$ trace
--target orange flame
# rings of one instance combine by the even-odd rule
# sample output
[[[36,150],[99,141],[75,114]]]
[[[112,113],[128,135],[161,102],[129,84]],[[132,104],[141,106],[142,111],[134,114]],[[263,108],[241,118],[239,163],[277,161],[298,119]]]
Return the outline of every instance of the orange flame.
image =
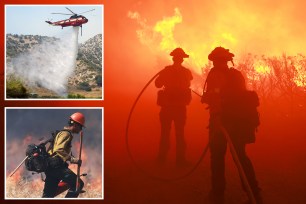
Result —
[[[136,30],[137,36],[140,42],[156,52],[157,53],[164,53],[164,52],[168,53],[172,50],[177,47],[183,47],[190,56],[191,62],[197,58],[196,54],[189,49],[184,46],[184,42],[178,42],[174,37],[174,32],[175,28],[178,24],[182,23],[183,19],[182,15],[179,9],[175,7],[174,11],[174,15],[170,17],[165,17],[161,20],[156,22],[154,25],[148,25],[146,19],[143,19],[138,12],[134,12],[128,11],[128,17],[137,21],[140,26],[140,29]]]
[[[296,73],[293,79],[293,80],[297,86],[302,87],[306,87],[306,63],[305,56],[303,56],[299,54],[300,55],[297,55],[295,60],[297,64],[293,65],[295,69]]]
[[[185,34],[195,33],[200,36],[205,34],[205,30],[198,31],[196,27],[183,28],[184,18],[179,8],[174,8],[174,15],[169,17],[163,17],[151,25],[148,24],[146,19],[141,17],[140,12],[128,12],[128,17],[135,20],[140,27],[136,30],[137,36],[140,42],[148,47],[156,53],[162,55],[167,54],[176,47],[181,47],[191,56],[186,60],[187,66],[200,75],[204,66],[208,64],[207,56],[214,47],[221,46],[234,48],[246,42],[250,44],[251,47],[256,47],[255,49],[264,51],[255,42],[263,39],[261,38],[252,39],[249,37],[244,35],[244,32],[254,30],[254,28],[263,29],[263,25],[259,24],[259,21],[264,17],[258,13],[254,12],[241,11],[231,8],[225,11],[228,15],[218,15],[214,17],[214,24],[209,23],[211,34],[206,34],[204,40],[196,36],[197,35],[191,36]],[[254,61],[252,73],[245,73],[254,80],[260,80],[263,76],[273,75],[273,67],[265,61],[261,59],[255,59],[258,61]],[[298,63],[294,65],[296,70],[294,75],[291,79],[297,86],[306,87],[306,71],[305,69],[306,63],[302,64]],[[276,44],[273,39],[268,42]],[[275,51],[275,49],[271,48],[271,52]],[[229,20],[228,16],[232,16]],[[239,38],[242,42],[238,42]],[[277,33],[281,35],[283,33]]]
[[[10,150],[9,153],[10,157],[10,161],[7,161],[7,169],[6,188],[6,196],[10,198],[39,198],[41,197],[44,184],[39,175],[31,175],[31,173],[26,171],[24,164],[18,169],[12,177],[8,177],[11,172],[16,166],[16,163],[11,164],[11,160],[17,157],[21,157],[21,155],[15,156],[17,151],[19,154],[20,147],[23,143],[23,147],[24,147],[31,142],[33,138],[29,135],[23,140],[15,140],[9,143]],[[83,146],[82,153],[82,164],[81,173],[88,173],[87,177],[81,177],[85,184],[84,189],[86,193],[80,195],[80,197],[93,198],[90,196],[95,196],[94,198],[100,198],[102,195],[102,172],[96,171],[95,172],[95,168],[100,169],[95,165],[100,162],[93,163],[88,159],[88,155],[95,154],[90,149]],[[74,148],[78,155],[80,144],[77,140],[73,145],[73,150]],[[77,171],[77,165],[70,165],[69,168],[76,173]],[[62,194],[57,197],[64,197],[65,193]],[[96,156],[90,155],[94,158]],[[17,164],[20,159],[18,158]]]
[[[160,44],[160,49],[164,51],[169,51],[178,46],[177,44],[178,44],[174,38],[174,30],[176,25],[182,22],[182,16],[179,9],[177,8],[175,8],[175,12],[174,16],[171,17],[167,17],[162,20],[157,22],[153,28],[153,31],[160,34],[162,36]]]
[[[181,13],[179,8],[174,8],[174,15],[169,17],[164,17],[153,25],[148,25],[147,20],[142,18],[138,12],[128,12],[128,17],[132,19],[136,20],[140,28],[136,30],[137,36],[140,42],[156,52],[161,54],[168,53],[172,50],[177,47],[181,47],[188,53],[190,57],[186,62],[194,71],[200,74],[203,66],[208,62],[207,55],[203,57],[203,53],[207,53],[217,46],[231,44],[235,44],[237,41],[236,37],[230,32],[220,32],[220,34],[216,35],[212,43],[190,43],[191,39],[194,36],[189,36],[189,38],[177,39],[175,37],[176,32],[175,32],[178,25],[183,23],[183,17]]]

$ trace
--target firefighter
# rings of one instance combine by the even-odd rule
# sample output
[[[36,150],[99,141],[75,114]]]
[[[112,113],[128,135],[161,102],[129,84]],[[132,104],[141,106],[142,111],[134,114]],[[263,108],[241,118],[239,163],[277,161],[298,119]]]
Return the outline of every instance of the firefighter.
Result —
[[[207,103],[209,106],[210,117],[209,122],[209,141],[211,156],[211,176],[212,188],[209,197],[212,202],[216,204],[224,204],[224,193],[226,184],[225,177],[225,156],[227,145],[226,137],[221,130],[221,127],[224,127],[228,134],[233,144],[254,196],[258,204],[263,202],[260,193],[260,189],[257,182],[253,166],[246,153],[245,147],[251,137],[246,127],[245,122],[238,117],[240,108],[238,105],[242,98],[235,97],[242,93],[246,93],[246,87],[244,78],[240,71],[228,67],[228,62],[233,60],[234,54],[222,47],[217,47],[209,54],[208,59],[213,62],[213,67],[208,74],[206,82],[207,86],[202,98],[202,103]],[[242,187],[246,190],[246,186]],[[229,101],[232,103],[227,103]]]
[[[69,189],[65,197],[68,198],[77,198],[80,192],[76,192],[76,185],[77,175],[73,171],[68,168],[68,161],[73,164],[81,165],[82,161],[72,156],[71,151],[71,145],[73,137],[73,134],[77,134],[81,131],[85,124],[85,118],[82,113],[76,112],[69,117],[68,125],[55,136],[53,144],[51,144],[48,150],[50,157],[48,160],[48,167],[45,173],[46,175],[45,183],[43,191],[43,198],[51,198],[56,196],[56,194],[59,182],[62,181],[68,184]],[[80,180],[80,190],[83,188],[84,184],[82,180]]]
[[[161,131],[160,144],[158,154],[157,161],[160,165],[164,164],[170,145],[170,131],[172,122],[174,122],[176,139],[176,165],[179,167],[185,167],[188,163],[185,156],[186,145],[184,135],[184,128],[186,121],[186,106],[191,102],[191,96],[190,83],[193,78],[190,70],[182,66],[184,59],[189,57],[182,48],[176,48],[169,54],[172,56],[173,64],[164,68],[156,79],[155,82],[155,86],[162,89],[158,91],[157,105],[161,106],[159,117],[160,117]]]

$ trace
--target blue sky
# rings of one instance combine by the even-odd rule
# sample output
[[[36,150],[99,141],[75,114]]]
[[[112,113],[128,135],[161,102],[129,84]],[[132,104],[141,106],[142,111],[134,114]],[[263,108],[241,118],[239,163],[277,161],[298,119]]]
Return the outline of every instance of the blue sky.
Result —
[[[99,5],[35,5],[27,6],[29,5],[6,5],[5,14],[5,31],[7,35],[8,33],[15,34],[32,35],[55,36],[60,36],[61,32],[66,29],[72,29],[66,26],[63,30],[60,26],[52,26],[46,23],[45,20],[57,21],[67,19],[71,16],[67,15],[51,14],[52,13],[71,13],[64,7],[67,7],[76,13],[81,13],[92,9],[96,10],[87,13],[81,14],[90,20],[87,23],[83,25],[83,34],[81,37],[79,33],[79,42],[81,43],[91,38],[97,34],[103,34],[103,28],[104,24],[103,15],[103,6]]]

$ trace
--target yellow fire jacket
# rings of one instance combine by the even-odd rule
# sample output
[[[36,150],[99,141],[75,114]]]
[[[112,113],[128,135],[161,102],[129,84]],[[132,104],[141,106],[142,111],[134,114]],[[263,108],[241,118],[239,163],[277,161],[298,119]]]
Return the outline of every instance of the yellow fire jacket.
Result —
[[[53,147],[54,148],[49,149],[48,152],[52,157],[57,156],[59,156],[65,162],[70,160],[71,158],[71,142],[73,138],[72,134],[68,131],[60,131],[56,136],[54,140]]]

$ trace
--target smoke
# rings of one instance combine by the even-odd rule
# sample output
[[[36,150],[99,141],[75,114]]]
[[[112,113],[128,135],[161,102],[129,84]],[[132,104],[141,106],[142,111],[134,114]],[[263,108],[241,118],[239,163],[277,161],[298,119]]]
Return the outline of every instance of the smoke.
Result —
[[[102,173],[103,163],[102,144],[103,140],[102,131],[102,124],[103,122],[101,109],[7,109],[6,120],[6,173],[7,179],[10,179],[11,183],[7,183],[6,188],[7,192],[14,197],[33,197],[30,192],[28,195],[22,194],[14,195],[12,186],[19,187],[18,181],[26,179],[29,183],[40,181],[39,175],[31,175],[31,172],[27,171],[23,164],[14,175],[15,176],[9,178],[8,176],[18,165],[24,158],[27,145],[32,143],[36,144],[40,143],[39,139],[43,137],[43,141],[51,137],[50,131],[61,130],[65,126],[71,114],[76,112],[80,112],[84,114],[86,118],[86,127],[83,131],[84,135],[83,139],[82,154],[82,162],[81,173],[85,173],[89,174],[81,179],[85,182],[85,190],[89,190],[89,193],[94,191],[97,198],[101,197],[103,176]],[[79,135],[75,134],[74,135],[72,146],[72,154],[77,157],[80,145],[79,140]],[[68,167],[76,173],[76,165],[71,165]],[[84,194],[85,197],[91,197],[91,194]],[[31,192],[33,190],[28,188],[27,191]],[[39,193],[42,189],[42,188],[39,189]]]
[[[36,46],[30,51],[22,54],[12,60],[12,67],[8,67],[8,74],[14,74],[23,79],[31,85],[38,85],[53,91],[59,95],[63,96],[67,95],[67,90],[68,78],[73,72],[75,68],[76,64],[76,60],[78,49],[78,39],[79,27],[74,27],[65,29],[65,33],[58,39],[52,41],[48,40],[43,41],[43,43]]]

